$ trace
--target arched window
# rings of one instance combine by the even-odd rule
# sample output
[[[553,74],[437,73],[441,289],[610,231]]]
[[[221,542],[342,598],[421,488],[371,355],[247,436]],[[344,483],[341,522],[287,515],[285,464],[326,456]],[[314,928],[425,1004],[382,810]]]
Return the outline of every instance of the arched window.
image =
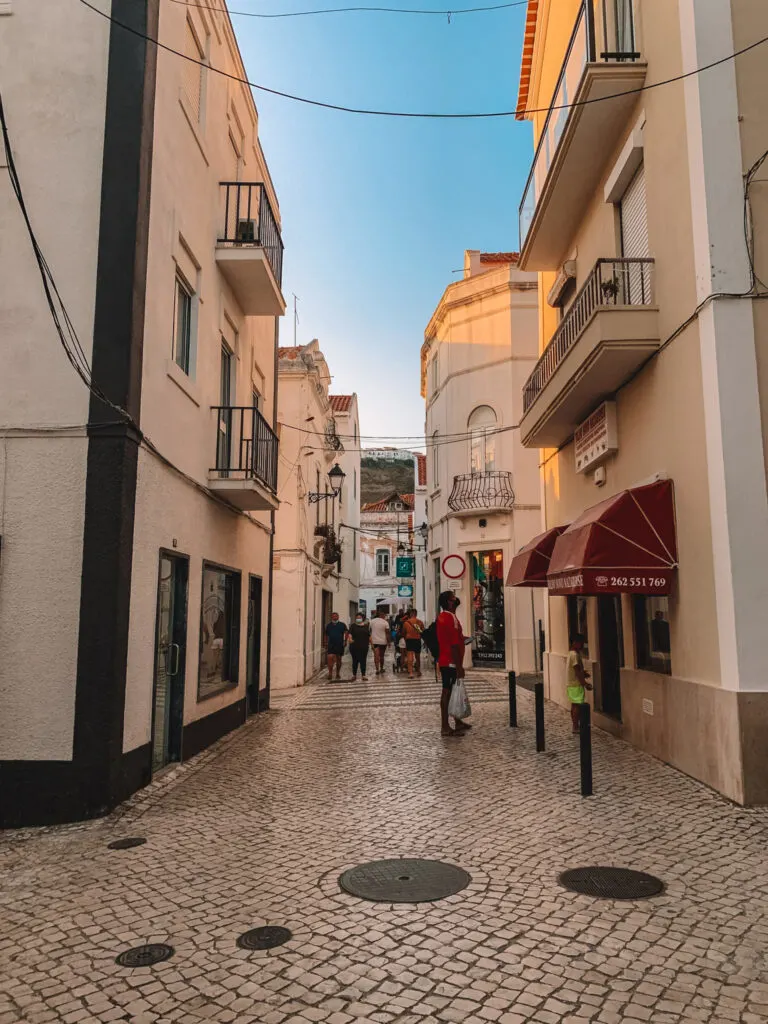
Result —
[[[484,405],[476,408],[469,417],[468,424],[470,435],[470,467],[471,473],[480,473],[490,471],[495,468],[495,431],[497,420],[494,410],[490,406]]]

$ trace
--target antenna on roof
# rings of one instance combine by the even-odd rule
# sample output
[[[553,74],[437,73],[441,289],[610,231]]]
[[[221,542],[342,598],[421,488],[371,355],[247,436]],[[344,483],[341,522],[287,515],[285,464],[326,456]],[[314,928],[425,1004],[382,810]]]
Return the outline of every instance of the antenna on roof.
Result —
[[[296,294],[292,292],[294,301],[294,348],[297,347],[297,329],[299,318],[297,308],[297,304],[298,298]]]

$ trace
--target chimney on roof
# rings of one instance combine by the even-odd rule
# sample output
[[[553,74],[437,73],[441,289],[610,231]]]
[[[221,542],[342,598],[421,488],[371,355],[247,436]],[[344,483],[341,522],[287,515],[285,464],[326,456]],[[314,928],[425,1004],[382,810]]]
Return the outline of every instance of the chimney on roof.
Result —
[[[480,260],[480,250],[465,250],[464,257],[464,279],[467,279],[483,271]]]

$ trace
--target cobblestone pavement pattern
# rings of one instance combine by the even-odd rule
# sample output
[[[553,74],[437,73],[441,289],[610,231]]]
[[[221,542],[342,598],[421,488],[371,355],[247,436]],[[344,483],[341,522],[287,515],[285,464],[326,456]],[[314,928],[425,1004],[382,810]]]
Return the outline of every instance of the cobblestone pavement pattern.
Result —
[[[530,693],[519,694],[521,729],[507,728],[504,677],[470,678],[476,728],[458,740],[440,738],[435,682],[388,676],[380,682],[323,684],[294,692],[271,711],[183,767],[171,771],[106,819],[78,826],[5,834],[0,841],[2,880],[0,939],[0,1023],[168,1022],[234,1024],[300,1022],[430,1024],[465,1021],[538,1024],[728,1022],[764,1024],[768,1017],[768,811],[738,809],[673,770],[600,733],[595,735],[595,798],[584,801],[578,796],[578,758],[566,713],[548,705],[548,754],[535,755]],[[339,873],[364,861],[401,856],[442,859],[465,868],[474,879],[468,889],[439,903],[395,906],[366,903],[339,892]],[[663,896],[639,902],[600,901],[569,893],[556,884],[559,871],[587,864],[620,865],[650,872],[667,882]],[[142,942],[168,942],[176,955],[155,967],[130,970],[115,965],[116,953]],[[262,924],[287,926],[292,941],[266,953],[237,949],[238,934]],[[127,851],[108,851],[108,842],[129,835],[146,835],[146,845]]]

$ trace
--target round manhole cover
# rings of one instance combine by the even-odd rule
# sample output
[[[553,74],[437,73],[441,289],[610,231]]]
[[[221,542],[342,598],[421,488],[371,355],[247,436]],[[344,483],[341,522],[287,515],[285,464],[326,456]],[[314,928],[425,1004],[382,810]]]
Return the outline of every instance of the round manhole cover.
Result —
[[[115,850],[122,850],[134,848],[146,844],[146,839],[142,837],[127,837],[116,840],[108,844],[108,849]]]
[[[262,926],[250,930],[239,936],[236,943],[239,948],[247,950],[267,950],[284,944],[292,938],[292,933],[289,929],[278,926]]]
[[[597,866],[572,869],[564,872],[558,878],[559,883],[570,891],[598,898],[618,900],[632,900],[649,898],[663,892],[664,884],[660,879],[645,873],[623,868]]]
[[[347,893],[372,902],[401,903],[416,903],[436,901],[458,893],[467,887],[471,881],[471,876],[465,871],[451,864],[431,860],[411,859],[392,859],[366,863],[344,872],[339,879],[340,886]]]
[[[115,962],[124,967],[134,968],[151,966],[169,959],[175,952],[174,948],[166,944],[159,943],[155,944],[146,944],[129,949],[118,955]]]

